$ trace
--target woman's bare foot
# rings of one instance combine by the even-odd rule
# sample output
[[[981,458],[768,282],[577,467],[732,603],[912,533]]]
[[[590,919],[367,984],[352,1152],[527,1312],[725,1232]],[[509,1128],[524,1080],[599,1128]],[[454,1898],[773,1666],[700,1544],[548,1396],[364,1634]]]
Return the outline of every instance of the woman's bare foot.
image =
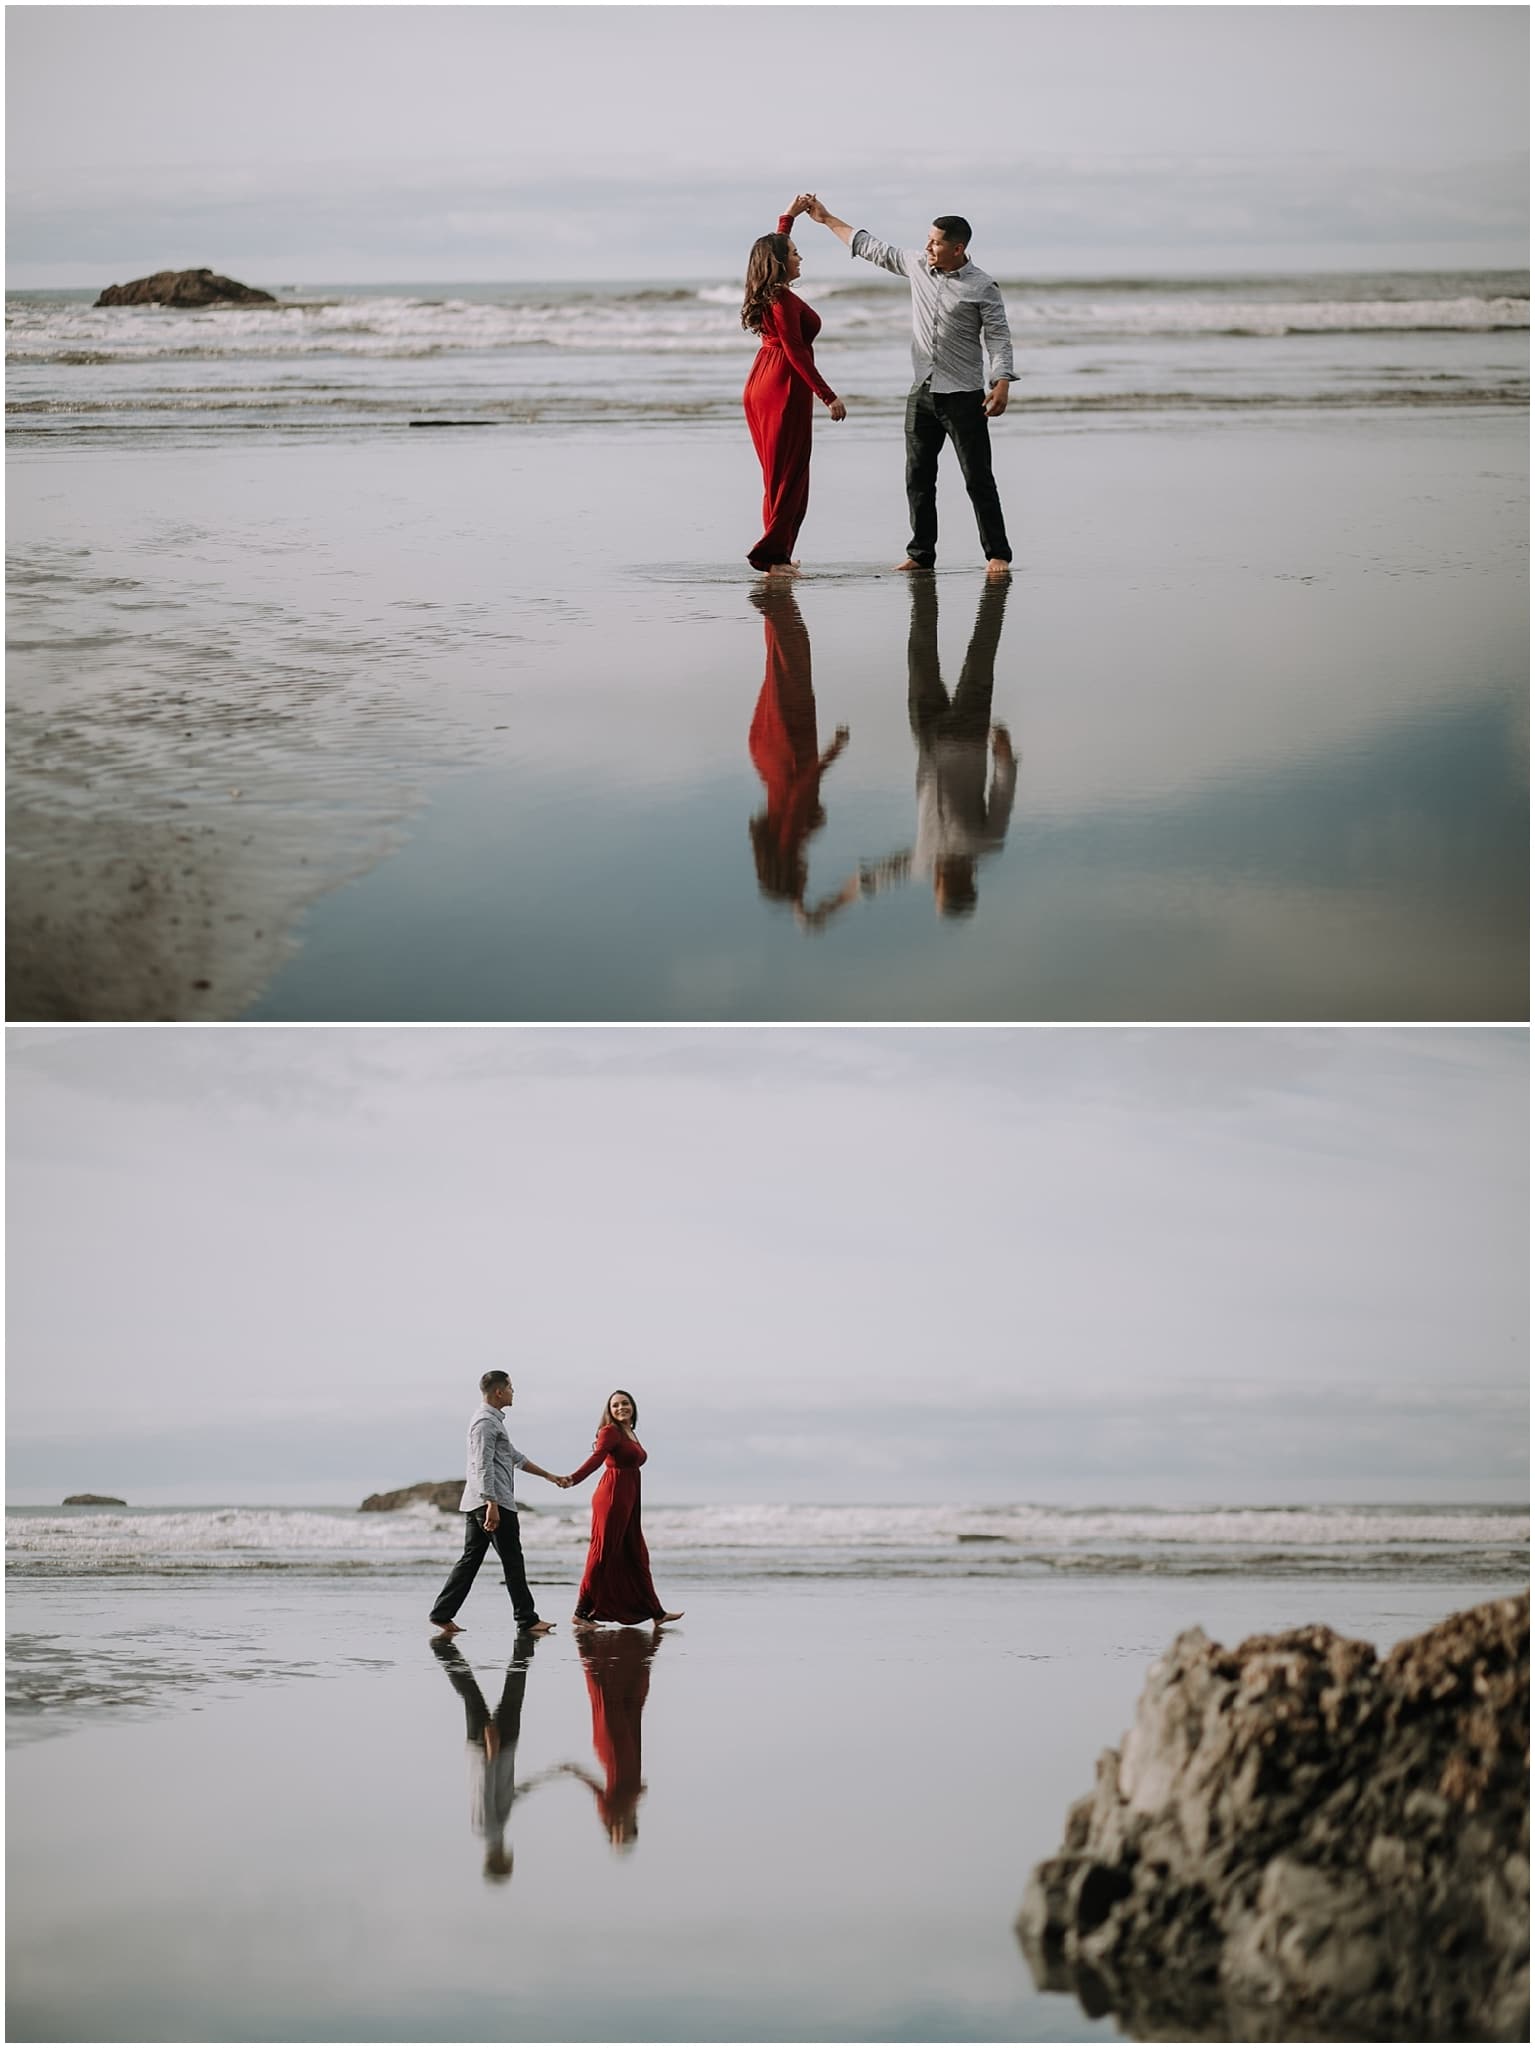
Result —
[[[683,1616],[683,1611],[667,1612],[658,1617],[655,1626],[660,1626],[680,1620]]]
[[[450,1620],[440,1624],[435,1625],[438,1634],[449,1638],[464,1631],[454,1621]]]
[[[572,1626],[578,1628],[592,1628],[597,1625],[594,1619],[590,1617],[585,1617],[574,1613],[571,1617]]]
[[[797,560],[787,563],[783,563],[770,565],[764,573],[771,577],[791,576],[799,573],[800,564]]]

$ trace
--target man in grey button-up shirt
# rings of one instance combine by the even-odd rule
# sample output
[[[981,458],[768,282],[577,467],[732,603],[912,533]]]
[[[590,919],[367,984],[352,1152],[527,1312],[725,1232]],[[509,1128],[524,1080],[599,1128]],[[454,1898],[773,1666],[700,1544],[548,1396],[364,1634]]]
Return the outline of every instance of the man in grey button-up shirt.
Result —
[[[932,569],[936,558],[938,460],[945,438],[952,440],[976,517],[989,576],[1006,577],[1012,557],[992,468],[987,420],[1006,410],[1009,382],[1014,376],[1009,326],[998,283],[969,260],[970,225],[960,216],[944,215],[934,221],[923,250],[896,248],[832,215],[814,195],[804,195],[811,218],[831,229],[857,256],[908,280],[912,294],[914,384],[906,408],[906,485],[913,530],[906,559],[898,565],[904,571]],[[982,360],[983,342],[991,369],[988,386]]]
[[[519,1630],[542,1635],[552,1626],[540,1620],[529,1589],[522,1556],[513,1474],[517,1467],[562,1487],[569,1483],[533,1463],[511,1444],[501,1412],[513,1402],[514,1392],[506,1371],[489,1371],[481,1377],[482,1404],[471,1418],[468,1431],[466,1485],[459,1506],[466,1519],[465,1547],[431,1612],[431,1620],[445,1636],[460,1632],[454,1618],[466,1597],[488,1550],[493,1543],[501,1561]]]

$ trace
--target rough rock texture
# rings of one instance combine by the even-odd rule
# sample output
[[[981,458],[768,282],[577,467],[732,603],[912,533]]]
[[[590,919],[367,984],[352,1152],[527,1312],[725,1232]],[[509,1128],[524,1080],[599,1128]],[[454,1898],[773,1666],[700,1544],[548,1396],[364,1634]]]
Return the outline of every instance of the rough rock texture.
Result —
[[[93,1493],[81,1493],[65,1497],[62,1505],[104,1505],[123,1506],[127,1505],[126,1501],[113,1496],[105,1496]]]
[[[1095,1791],[1070,1809],[1062,1851],[1032,1873],[1017,1927],[1039,1988],[1074,1991],[1093,2017],[1112,2011],[1131,2034],[1151,2040],[1526,2040],[1529,2035],[1529,1595],[1463,1611],[1378,1660],[1373,1648],[1316,1626],[1221,1648],[1196,1628],[1181,1635],[1152,1671],[1123,1747],[1100,1757]]]
[[[164,271],[120,285],[107,286],[94,304],[98,307],[126,305],[155,305],[180,308],[213,306],[225,304],[278,304],[273,295],[204,269]]]
[[[463,1478],[441,1482],[420,1482],[404,1488],[370,1495],[360,1504],[360,1512],[387,1512],[402,1509],[421,1501],[428,1501],[444,1512],[457,1512],[464,1487]]]

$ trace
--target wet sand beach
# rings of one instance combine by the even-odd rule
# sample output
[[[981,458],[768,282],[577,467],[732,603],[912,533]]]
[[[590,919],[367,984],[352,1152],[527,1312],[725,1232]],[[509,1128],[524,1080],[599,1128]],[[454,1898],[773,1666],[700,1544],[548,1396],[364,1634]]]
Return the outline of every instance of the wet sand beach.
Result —
[[[1017,558],[992,662],[989,720],[1009,733],[1017,771],[1010,811],[979,854],[966,913],[941,915],[920,858],[914,647],[937,645],[936,686],[953,694],[976,636],[983,586],[967,503],[945,471],[935,641],[892,568],[905,542],[898,422],[878,415],[818,432],[811,506],[786,634],[806,650],[793,683],[821,750],[850,731],[802,825],[800,889],[762,880],[751,833],[771,802],[750,738],[768,675],[767,629],[743,555],[756,530],[758,480],[743,431],[720,425],[375,434],[355,441],[280,431],[197,446],[24,445],[11,453],[9,960],[12,1018],[510,1019],[1506,1019],[1525,1015],[1527,896],[1523,419],[1512,409],[1030,419],[997,433],[998,469]]]
[[[687,1619],[654,1650],[649,1631],[605,1631],[595,1660],[562,1627],[508,1677],[515,1635],[499,1586],[477,1587],[454,1658],[431,1649],[418,1584],[188,1574],[176,1581],[19,1579],[11,1589],[10,1848],[28,1882],[9,1887],[9,2039],[27,2040],[1067,2040],[1117,2037],[1111,2020],[1089,2020],[1071,1997],[1035,1993],[1011,1929],[1030,1867],[1051,1849],[1102,1748],[1120,1740],[1150,1662],[1195,1620],[1219,1640],[1317,1619],[1384,1646],[1499,1588],[1451,1583],[1139,1580],[686,1584]],[[486,1878],[484,1727],[496,1719],[520,1785],[502,1836],[511,1874]],[[627,1847],[608,1840],[614,1802],[633,1822]],[[548,1613],[572,1590],[534,1579]]]

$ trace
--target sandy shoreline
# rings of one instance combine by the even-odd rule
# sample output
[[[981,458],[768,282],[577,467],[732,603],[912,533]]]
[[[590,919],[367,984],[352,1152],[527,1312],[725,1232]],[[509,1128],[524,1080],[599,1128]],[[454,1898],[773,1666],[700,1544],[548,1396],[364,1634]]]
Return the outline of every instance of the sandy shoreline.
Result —
[[[998,465],[1019,562],[996,666],[994,711],[1019,748],[1019,790],[1006,845],[981,865],[981,904],[966,930],[943,929],[916,887],[880,893],[810,938],[756,888],[746,833],[763,796],[745,742],[762,676],[762,622],[747,600],[757,478],[735,436],[719,432],[430,436],[159,452],[26,451],[12,458],[10,1013],[15,1018],[277,1017],[1510,1017],[1524,1012],[1523,456],[1513,416],[1465,413],[1401,418],[1143,420],[999,435]],[[853,728],[809,848],[813,895],[911,843],[914,755],[905,707],[909,594],[888,572],[904,540],[897,442],[887,421],[820,434],[798,602],[809,632],[820,722]],[[938,587],[944,685],[960,669],[980,587],[967,506],[947,476]]]
[[[1113,2039],[1068,1998],[1034,1993],[1010,1926],[1032,1861],[1048,1852],[1098,1750],[1121,1736],[1148,1666],[1178,1628],[1197,1618],[1218,1640],[1315,1618],[1386,1644],[1467,1602],[1455,1586],[1103,1581],[1030,1588],[921,1584],[689,1586],[687,1622],[656,1653],[639,1717],[644,1790],[633,1849],[614,1855],[587,1786],[546,1772],[568,1760],[593,1770],[591,1691],[568,1629],[541,1645],[526,1676],[515,1769],[537,1785],[511,1809],[512,1879],[487,1884],[467,1798],[464,1704],[415,1621],[415,1585],[198,1584],[24,1586],[10,1612],[13,1631],[61,1630],[84,1672],[139,1650],[205,1682],[138,1702],[77,1701],[64,1740],[32,1742],[11,1786],[11,1850],[30,1875],[9,1893],[12,2039]],[[477,1589],[460,1647],[489,1707],[501,1696],[513,1637],[499,1588]],[[611,1968],[590,1969],[594,1921]]]

